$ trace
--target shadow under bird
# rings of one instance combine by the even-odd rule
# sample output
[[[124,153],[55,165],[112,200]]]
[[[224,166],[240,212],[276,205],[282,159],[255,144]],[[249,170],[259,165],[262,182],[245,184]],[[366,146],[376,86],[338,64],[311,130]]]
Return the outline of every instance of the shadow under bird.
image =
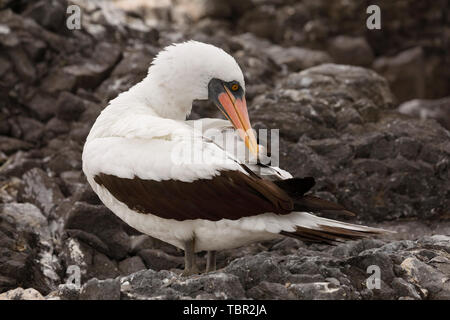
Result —
[[[215,251],[285,236],[313,242],[333,243],[385,233],[385,230],[341,222],[316,216],[312,213],[351,213],[340,205],[306,194],[314,185],[314,178],[295,178],[280,168],[263,165],[229,149],[226,143],[218,143],[208,136],[209,128],[224,133],[232,126],[240,139],[238,143],[247,147],[254,160],[261,151],[251,128],[245,97],[245,86],[243,73],[234,58],[221,49],[211,45],[194,41],[167,46],[155,58],[145,79],[111,101],[96,120],[86,141],[83,152],[83,170],[92,188],[107,207],[125,222],[139,231],[183,249],[185,253],[185,276],[198,272],[195,258],[198,251],[207,251],[207,272],[215,269]],[[224,114],[227,120],[210,118],[191,121],[185,120],[191,111],[193,100],[208,100],[213,102]]]

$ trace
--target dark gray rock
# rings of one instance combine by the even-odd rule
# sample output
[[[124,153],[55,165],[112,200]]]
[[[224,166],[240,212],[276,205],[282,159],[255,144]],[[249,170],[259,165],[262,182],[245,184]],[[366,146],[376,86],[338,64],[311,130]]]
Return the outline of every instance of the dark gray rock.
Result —
[[[257,285],[253,287],[246,292],[247,297],[257,300],[294,300],[295,296],[286,286],[278,283],[274,283],[262,281]]]
[[[421,119],[433,119],[440,123],[444,127],[448,130],[450,130],[450,98],[448,97],[440,99],[432,100],[426,100],[416,99],[404,102],[398,107],[398,111],[403,114],[409,115]]]
[[[401,278],[395,278],[392,282],[392,286],[394,290],[395,290],[399,297],[405,297],[412,298],[418,300],[422,299],[414,284],[412,284],[408,282]]]
[[[81,64],[65,66],[63,69],[64,74],[74,79],[76,88],[95,88],[101,83],[119,60],[121,57],[120,47],[114,44],[105,42],[100,42],[95,48],[93,54],[93,58],[80,65]]]
[[[159,271],[147,270],[145,271],[140,271],[134,274],[121,279],[121,293],[127,299],[172,299],[201,298],[207,296],[217,299],[241,299],[246,295],[239,280],[235,275],[220,272],[185,278],[180,278],[176,274],[166,271]]]
[[[32,148],[31,144],[21,140],[5,136],[0,136],[0,151],[4,152],[6,154],[11,154],[19,150],[28,150]]]
[[[67,133],[70,129],[68,123],[56,117],[52,117],[47,123],[45,129],[47,136],[48,137],[53,138],[58,135]],[[49,135],[50,132],[53,135]]]
[[[174,246],[155,238],[153,238],[147,235],[140,234],[138,235],[133,235],[129,238],[131,238],[131,249],[132,253],[136,254],[142,250],[151,249],[158,249],[164,251],[164,252],[173,256],[183,256],[183,251],[179,249]]]
[[[50,170],[52,172],[58,175],[66,171],[77,170],[81,170],[82,163],[81,162],[81,152],[70,147],[65,147],[60,150],[60,152],[52,155],[50,159],[48,159],[47,166]]]
[[[100,96],[102,101],[107,102],[111,99],[116,97],[118,94],[127,90],[132,86],[143,79],[147,73],[150,64],[153,58],[156,54],[158,50],[155,48],[150,46],[146,46],[138,50],[134,49],[123,53],[123,59],[116,65],[109,78],[104,81],[99,87],[96,92]],[[95,120],[96,116],[91,120]]]
[[[60,284],[57,289],[49,294],[46,298],[47,299],[74,300],[78,300],[80,295],[81,288],[76,288],[78,287],[74,284]]]
[[[169,270],[175,268],[181,268],[184,264],[184,259],[181,257],[172,256],[168,254],[161,250],[155,249],[145,249],[138,252],[138,254],[143,260],[148,269],[149,268],[156,271],[163,270]]]
[[[17,288],[0,294],[0,300],[44,300],[44,298],[40,292],[32,288],[25,289],[21,288]]]
[[[47,1],[39,1],[28,7],[24,14],[26,17],[30,17],[44,27],[51,30],[58,31],[65,21],[66,16],[67,2],[63,1],[58,1],[54,0],[49,2]]]
[[[448,273],[444,273],[440,270],[433,266],[428,265],[417,258],[413,257],[409,257],[402,262],[400,266],[407,276],[407,279],[411,282],[418,285],[425,297],[429,299],[433,299],[448,300],[450,297],[450,284],[448,280]],[[447,259],[441,259],[442,263],[448,265],[450,261]]]
[[[42,165],[42,160],[40,159],[30,158],[30,154],[20,151],[13,154],[15,155],[10,156],[0,169],[0,174],[7,176],[21,177],[24,173],[33,168],[40,168]]]
[[[341,287],[339,287],[332,283],[326,282],[315,282],[311,283],[293,284],[288,287],[288,291],[295,295],[296,298],[302,300],[340,300],[345,299],[347,295],[345,289]]]
[[[84,100],[68,92],[62,92],[59,96],[57,102],[57,117],[63,120],[70,121],[77,120],[85,110],[85,104]]]
[[[66,267],[74,265],[80,268],[82,284],[92,278],[96,278],[102,280],[111,278],[115,278],[120,275],[120,272],[116,261],[110,259],[110,258],[96,249],[100,249],[95,242],[92,247],[83,241],[74,238],[66,237],[63,242],[62,251],[60,255],[61,260]],[[89,241],[93,241],[92,236],[86,240]]]
[[[55,208],[64,198],[64,197],[55,181],[48,176],[41,168],[33,168],[25,173],[22,177],[23,183],[18,195],[19,200],[23,202],[29,202],[34,204],[41,209],[46,216],[50,216]]]
[[[171,283],[175,282],[177,275],[169,271],[162,270],[158,272],[150,269],[148,270],[143,270],[123,278],[121,278],[121,294],[124,299],[132,300],[159,299],[180,299],[182,295],[170,287]]]
[[[376,59],[373,64],[373,68],[388,80],[393,92],[399,101],[401,102],[415,98],[423,98],[425,95],[425,68],[423,52],[422,48],[416,47],[402,52],[394,57],[383,57]]]
[[[392,112],[393,98],[385,80],[371,71],[362,68],[332,65],[321,65],[287,77],[280,89],[255,97],[253,104],[255,109],[250,109],[251,118],[261,128],[280,128],[280,151],[280,166],[287,169],[295,176],[316,176],[316,192],[332,192],[338,201],[368,220],[394,219],[400,217],[439,216],[448,204],[448,196],[444,181],[436,176],[446,177],[449,173],[447,164],[448,153],[448,133],[431,121],[416,121],[400,117]],[[341,113],[358,115],[353,117],[340,117]],[[276,115],[271,112],[277,110]]]
[[[290,70],[295,72],[299,71],[318,65],[332,62],[332,59],[326,52],[296,47],[284,48],[277,46],[272,46],[268,48],[267,52],[272,59],[279,65],[286,65]]]
[[[261,281],[276,282],[283,282],[287,279],[288,275],[287,271],[279,263],[281,257],[270,255],[267,251],[253,256],[253,259],[241,258],[232,261],[228,266],[223,269],[223,272],[233,274],[238,276],[244,288],[248,289],[254,286]]]
[[[44,275],[39,262],[39,236],[31,231],[27,226],[29,221],[33,219],[31,212],[26,218],[21,216],[19,211],[11,211],[8,216],[0,209],[0,293],[21,286],[28,288],[33,288],[44,294],[49,293],[49,284]],[[18,229],[15,223],[15,218],[21,219],[22,228]]]
[[[22,139],[28,142],[35,143],[41,140],[42,137],[44,133],[44,125],[40,122],[34,119],[30,118],[23,117],[19,117],[18,116],[17,121],[22,132]]]
[[[340,244],[337,248],[329,246],[300,248],[297,253],[286,256],[280,256],[276,252],[265,252],[236,259],[229,266],[215,273],[210,273],[184,278],[168,271],[147,270],[138,272],[121,279],[121,292],[125,299],[153,299],[157,298],[170,299],[209,297],[220,298],[239,298],[244,297],[258,299],[430,299],[445,299],[448,293],[446,281],[450,260],[446,259],[446,252],[450,251],[450,242],[447,236],[422,237],[417,241],[397,241],[389,242],[377,240],[362,240]],[[380,288],[368,289],[366,282],[372,273],[368,272],[368,266],[377,266],[380,271]],[[426,257],[428,263],[421,261]]]
[[[0,204],[0,211],[2,212],[2,216],[7,219],[14,223],[17,229],[21,231],[34,232],[32,233],[38,234],[41,232],[49,232],[45,229],[49,226],[46,218],[36,206],[29,203],[8,203],[6,204]]]
[[[252,7],[252,2],[248,0],[240,1],[229,1],[225,2],[218,0],[191,2],[193,1],[180,0],[174,11],[174,18],[179,22],[194,21],[196,22],[207,17],[209,18],[218,19],[229,18],[233,16],[238,16]]]
[[[82,287],[81,292],[79,299],[82,300],[120,300],[120,283],[118,279],[112,280],[114,279],[100,280],[95,278],[91,279]]]
[[[49,119],[56,114],[57,109],[57,105],[55,99],[48,95],[40,93],[36,93],[26,104],[26,105],[40,120],[45,121]],[[61,78],[60,81],[61,83],[65,83]]]
[[[84,144],[89,133],[91,128],[91,124],[89,123],[76,122],[72,123],[72,127],[69,135],[72,140],[76,142],[80,145]]]
[[[335,62],[339,64],[352,65],[363,66],[367,67],[371,65],[374,59],[374,55],[372,50],[366,39],[362,37],[336,36],[329,41],[328,47],[328,51],[333,58]]]
[[[70,91],[75,90],[77,83],[77,79],[74,75],[66,73],[65,70],[59,68],[54,70],[50,70],[50,72],[42,81],[41,85],[41,89],[45,92],[53,95],[59,92]],[[56,104],[57,103],[53,102],[51,113],[52,115],[56,114]],[[34,105],[35,110],[39,106]]]
[[[26,83],[32,83],[36,80],[37,74],[36,68],[30,59],[29,59],[27,54],[24,49],[18,46],[13,47],[8,49],[7,53],[13,64],[19,78]]]
[[[140,257],[138,256],[132,256],[134,257],[127,258],[119,263],[119,269],[122,275],[127,275],[146,269],[146,267],[144,263]]]
[[[126,256],[130,249],[130,239],[126,232],[123,229],[123,223],[116,216],[103,206],[90,205],[82,202],[75,202],[71,210],[67,213],[65,227],[67,229],[76,229],[91,233],[101,239],[108,247],[107,255],[116,259],[122,259]]]
[[[79,240],[93,248],[98,251],[102,253],[107,253],[108,251],[108,246],[98,237],[94,234],[86,232],[82,230],[76,229],[67,229],[66,232],[69,237],[72,238]]]
[[[215,299],[242,299],[245,295],[243,288],[238,277],[234,275],[221,272],[210,273],[200,277],[193,277],[183,280],[174,282],[170,287],[179,292],[185,296],[189,296],[195,298],[200,296],[205,293],[214,296]]]

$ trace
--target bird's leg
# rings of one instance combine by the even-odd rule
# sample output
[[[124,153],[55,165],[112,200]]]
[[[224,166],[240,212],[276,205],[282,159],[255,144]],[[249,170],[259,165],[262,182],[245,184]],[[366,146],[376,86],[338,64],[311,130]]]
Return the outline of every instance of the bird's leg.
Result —
[[[199,273],[199,271],[196,263],[195,242],[195,238],[192,238],[192,239],[185,242],[185,268],[182,274],[182,276],[188,276],[190,275]]]
[[[207,251],[207,257],[206,272],[216,271],[216,251]]]

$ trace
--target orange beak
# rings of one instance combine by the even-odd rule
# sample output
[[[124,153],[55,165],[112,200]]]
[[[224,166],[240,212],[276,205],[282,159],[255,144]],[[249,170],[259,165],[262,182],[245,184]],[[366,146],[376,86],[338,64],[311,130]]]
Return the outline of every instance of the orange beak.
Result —
[[[225,92],[220,93],[217,98],[223,108],[221,110],[224,114],[230,121],[237,131],[247,147],[257,158],[258,154],[258,146],[257,141],[250,123],[245,96],[236,99],[232,92],[224,85]]]

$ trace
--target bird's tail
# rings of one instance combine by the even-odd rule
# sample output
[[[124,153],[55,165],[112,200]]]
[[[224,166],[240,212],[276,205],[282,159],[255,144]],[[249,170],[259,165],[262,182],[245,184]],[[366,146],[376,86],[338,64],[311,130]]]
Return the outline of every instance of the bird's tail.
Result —
[[[294,232],[282,231],[279,234],[299,239],[303,241],[332,244],[335,244],[349,240],[353,240],[390,233],[394,232],[378,228],[377,228],[347,223],[338,221],[315,216],[305,212],[298,212],[299,216],[299,223],[296,224],[296,228]]]

